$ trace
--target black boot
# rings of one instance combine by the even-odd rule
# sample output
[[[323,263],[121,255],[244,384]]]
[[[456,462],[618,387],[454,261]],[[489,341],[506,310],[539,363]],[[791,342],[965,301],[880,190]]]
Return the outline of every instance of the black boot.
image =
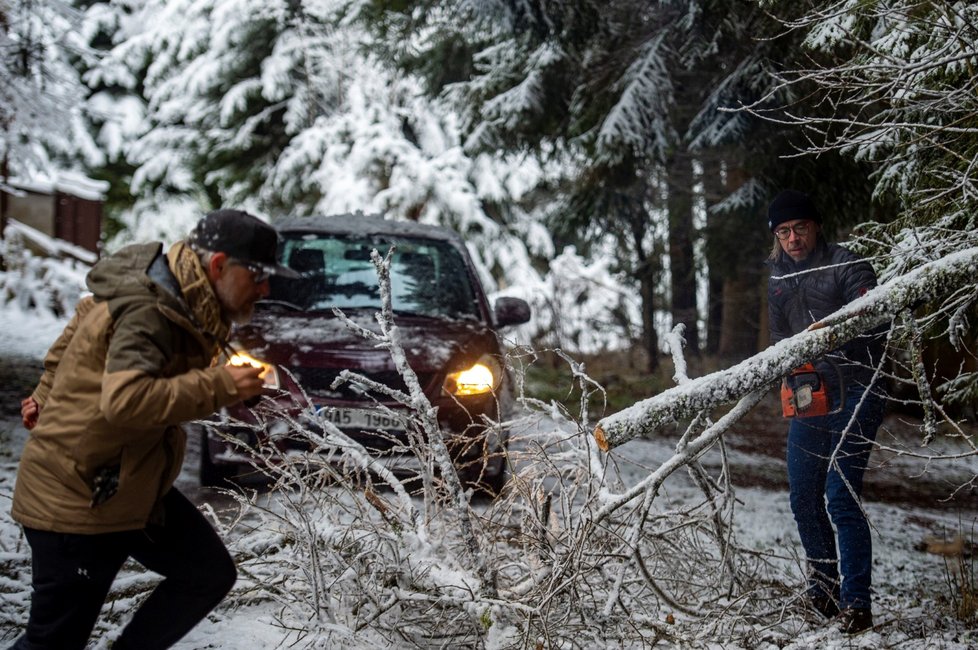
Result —
[[[808,601],[811,608],[825,618],[829,619],[838,615],[840,611],[836,599],[824,594],[816,594],[809,597]]]
[[[840,630],[846,634],[857,634],[865,631],[873,627],[873,618],[871,608],[864,608],[854,607],[843,610],[840,619]]]

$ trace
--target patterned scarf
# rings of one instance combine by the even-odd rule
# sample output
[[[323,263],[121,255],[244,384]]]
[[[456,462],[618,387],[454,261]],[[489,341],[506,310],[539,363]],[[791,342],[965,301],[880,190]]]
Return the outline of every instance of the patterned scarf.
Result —
[[[169,266],[180,285],[183,296],[191,311],[195,324],[219,344],[225,342],[231,327],[223,319],[219,301],[207,277],[206,272],[198,256],[186,243],[181,241],[173,245],[167,253]]]

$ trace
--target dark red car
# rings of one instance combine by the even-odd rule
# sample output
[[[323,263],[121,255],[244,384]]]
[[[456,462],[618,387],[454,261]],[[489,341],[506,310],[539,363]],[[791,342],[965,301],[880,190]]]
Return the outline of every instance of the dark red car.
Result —
[[[233,331],[232,347],[268,366],[266,394],[259,405],[233,405],[198,429],[201,436],[201,484],[214,485],[248,472],[257,457],[247,451],[261,445],[268,450],[269,431],[279,453],[309,447],[302,437],[289,435],[296,423],[322,429],[322,418],[329,420],[399,475],[409,477],[421,467],[407,445],[405,406],[370,384],[336,380],[348,370],[380,385],[407,391],[390,352],[350,329],[333,311],[335,307],[363,328],[380,331],[375,317],[381,306],[380,286],[370,252],[375,249],[383,256],[393,247],[391,266],[391,301],[406,357],[430,403],[437,408],[437,419],[463,481],[497,493],[505,480],[505,454],[509,434],[496,424],[505,420],[512,396],[497,329],[526,322],[531,312],[525,300],[503,297],[490,306],[462,238],[452,230],[356,214],[342,216],[294,218],[278,224],[281,239],[280,260],[302,275],[296,280],[272,277],[270,297],[258,303],[252,322]],[[247,445],[234,444],[217,431],[230,434]]]

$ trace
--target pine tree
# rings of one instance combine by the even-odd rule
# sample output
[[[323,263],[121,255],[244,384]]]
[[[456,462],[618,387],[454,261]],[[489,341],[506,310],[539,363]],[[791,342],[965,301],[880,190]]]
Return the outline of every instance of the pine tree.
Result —
[[[82,81],[79,98],[85,109],[80,116],[80,123],[85,129],[85,146],[79,154],[89,176],[108,182],[103,215],[103,234],[109,240],[124,226],[117,217],[130,207],[135,199],[130,189],[135,166],[127,160],[127,151],[141,134],[147,105],[139,94],[149,61],[121,61],[111,56],[112,50],[139,32],[144,2],[140,0],[112,0],[108,2],[94,2],[90,0],[74,0],[73,5],[78,11],[79,19],[74,31],[78,40],[83,43],[85,56],[69,54],[68,60]]]
[[[32,0],[16,0],[0,6],[0,156],[3,162],[3,175],[16,174],[27,176],[39,172],[51,172],[57,164],[70,165],[84,142],[84,133],[78,131],[78,117],[82,108],[77,101],[80,86],[78,77],[68,62],[68,55],[85,56],[84,47],[77,39],[75,29],[80,16],[68,7]]]
[[[591,242],[610,236],[619,243],[619,265],[633,276],[643,298],[644,343],[653,369],[659,351],[653,324],[655,313],[668,305],[675,322],[684,322],[690,351],[699,349],[696,246],[702,235],[694,226],[695,206],[703,201],[697,169],[730,170],[742,159],[775,158],[778,152],[750,146],[752,116],[719,112],[718,107],[751,103],[773,89],[763,51],[768,45],[753,38],[778,26],[749,2],[575,2],[537,4],[501,1],[487,3],[427,2],[404,7],[398,3],[372,2],[367,16],[390,43],[391,55],[409,70],[427,73],[431,91],[453,99],[461,112],[469,150],[487,151],[531,149],[540,156],[562,159],[564,179],[552,199],[550,227],[565,241]],[[755,214],[767,195],[765,178],[744,189],[733,187],[709,200],[726,216]],[[763,256],[764,237],[748,237],[757,243],[753,265]],[[663,282],[663,253],[668,259],[670,282]],[[722,247],[706,246],[708,257],[723,255]],[[739,259],[728,267],[732,276],[744,262]],[[755,219],[748,226],[762,233]],[[706,160],[726,163],[703,166]],[[744,176],[727,172],[727,179]]]
[[[542,280],[533,263],[552,248],[520,201],[543,170],[519,157],[467,156],[460,146],[454,117],[426,98],[412,77],[392,74],[370,50],[371,38],[347,16],[345,2],[300,2],[244,0],[169,1],[147,0],[136,5],[93,3],[87,13],[129,18],[102,21],[107,30],[98,39],[112,44],[86,78],[91,80],[93,96],[108,98],[116,90],[115,102],[134,100],[144,112],[134,133],[123,138],[124,161],[130,165],[135,204],[121,216],[125,229],[113,246],[135,239],[176,237],[204,210],[221,205],[236,205],[274,218],[284,214],[333,214],[360,210],[452,226],[470,237],[489,287],[521,285],[531,290]]]

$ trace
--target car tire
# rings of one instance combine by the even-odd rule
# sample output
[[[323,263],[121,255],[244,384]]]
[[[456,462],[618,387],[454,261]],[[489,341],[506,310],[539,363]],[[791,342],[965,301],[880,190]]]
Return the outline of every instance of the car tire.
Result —
[[[498,473],[494,476],[486,477],[483,481],[481,489],[486,496],[493,499],[501,494],[508,480],[508,473],[505,462]]]
[[[506,441],[498,453],[501,454],[501,462],[498,470],[495,474],[490,474],[485,464],[480,468],[481,471],[474,473],[467,482],[468,486],[474,488],[477,493],[491,500],[494,499],[501,494],[509,478],[508,465],[508,435]]]
[[[200,427],[200,464],[199,473],[200,483],[202,487],[225,487],[231,482],[236,470],[233,465],[218,464],[214,462],[210,455],[208,438],[209,437],[208,427]]]

